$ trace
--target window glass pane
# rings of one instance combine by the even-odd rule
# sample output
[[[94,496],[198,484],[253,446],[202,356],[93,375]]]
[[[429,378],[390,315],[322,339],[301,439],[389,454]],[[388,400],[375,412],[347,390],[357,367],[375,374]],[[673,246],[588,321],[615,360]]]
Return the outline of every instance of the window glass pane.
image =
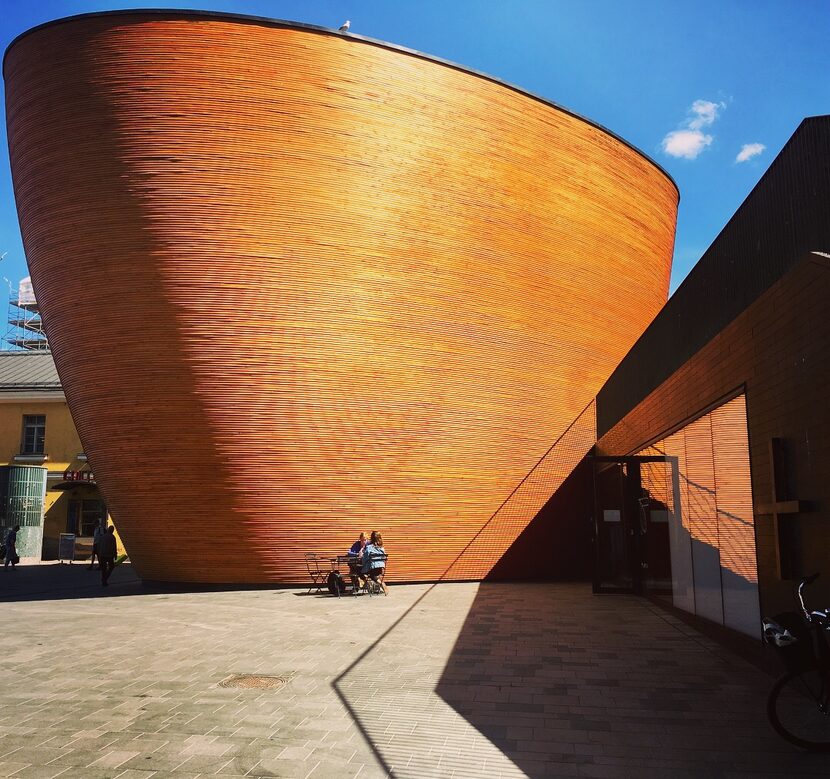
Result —
[[[83,500],[81,511],[80,534],[84,536],[91,536],[94,532],[95,526],[106,517],[105,504],[99,500]]]
[[[24,422],[23,437],[21,449],[23,454],[41,454],[45,453],[45,429],[46,415],[24,415]]]

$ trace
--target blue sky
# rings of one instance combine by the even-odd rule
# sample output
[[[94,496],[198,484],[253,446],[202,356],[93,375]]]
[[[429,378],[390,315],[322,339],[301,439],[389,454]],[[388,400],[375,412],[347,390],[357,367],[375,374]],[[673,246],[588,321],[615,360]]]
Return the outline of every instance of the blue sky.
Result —
[[[333,27],[350,18],[352,32],[420,50],[496,76],[566,107],[609,128],[655,159],[672,175],[682,191],[671,289],[675,289],[726,223],[805,116],[830,113],[830,0],[568,0],[225,0],[128,2],[84,0],[1,0],[0,36],[3,48],[18,34],[33,26],[60,17],[84,12],[143,7],[195,8],[252,14]],[[0,179],[0,253],[7,252],[0,273],[15,283],[27,273],[15,210],[4,125]]]

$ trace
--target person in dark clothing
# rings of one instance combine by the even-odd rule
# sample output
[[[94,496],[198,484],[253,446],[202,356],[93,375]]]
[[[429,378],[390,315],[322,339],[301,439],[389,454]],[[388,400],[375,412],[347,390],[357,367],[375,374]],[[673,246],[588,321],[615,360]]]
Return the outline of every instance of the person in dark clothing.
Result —
[[[98,545],[98,552],[102,583],[103,586],[108,586],[108,579],[114,568],[117,551],[117,546],[114,534],[115,528],[111,524],[100,538]]]
[[[358,538],[350,548],[348,552],[348,564],[352,585],[355,591],[363,587],[363,580],[361,576],[361,570],[363,550],[367,543],[366,534],[362,531]]]
[[[13,571],[19,559],[16,547],[17,534],[19,530],[19,525],[16,525],[7,531],[4,541],[5,549],[5,559],[4,568],[8,568],[10,563]]]
[[[364,548],[367,542],[365,533],[361,532],[358,539],[350,548],[347,555],[357,557],[361,556]]]

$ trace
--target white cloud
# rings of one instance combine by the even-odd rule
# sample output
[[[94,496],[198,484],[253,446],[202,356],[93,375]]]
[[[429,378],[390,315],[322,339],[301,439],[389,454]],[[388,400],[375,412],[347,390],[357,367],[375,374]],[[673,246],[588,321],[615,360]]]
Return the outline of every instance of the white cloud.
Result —
[[[663,140],[662,145],[663,151],[670,156],[688,159],[695,159],[713,140],[713,136],[704,134],[699,130],[677,130],[667,134]]]
[[[720,112],[727,107],[724,102],[715,102],[704,100],[695,100],[689,110],[689,116],[682,124],[680,129],[668,133],[661,142],[664,153],[677,158],[694,159],[707,147],[713,142],[715,136],[702,132],[702,128],[711,126],[715,122]]]
[[[712,125],[717,117],[719,111],[726,108],[726,104],[722,102],[716,103],[704,100],[696,100],[692,105],[690,111],[692,117],[687,122],[687,128],[694,130],[698,130],[704,127]]]
[[[756,156],[760,155],[766,148],[765,144],[757,143],[751,143],[749,144],[745,144],[741,147],[740,151],[736,157],[735,162],[740,163],[745,162]]]

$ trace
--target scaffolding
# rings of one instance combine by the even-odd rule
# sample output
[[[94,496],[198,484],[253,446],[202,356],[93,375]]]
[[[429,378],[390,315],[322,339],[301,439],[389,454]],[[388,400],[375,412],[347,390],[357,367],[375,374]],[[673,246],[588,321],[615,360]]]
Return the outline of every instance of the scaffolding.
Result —
[[[49,349],[48,342],[32,286],[30,277],[26,277],[20,282],[17,295],[12,294],[9,302],[8,327],[4,340],[10,350],[45,351]]]

